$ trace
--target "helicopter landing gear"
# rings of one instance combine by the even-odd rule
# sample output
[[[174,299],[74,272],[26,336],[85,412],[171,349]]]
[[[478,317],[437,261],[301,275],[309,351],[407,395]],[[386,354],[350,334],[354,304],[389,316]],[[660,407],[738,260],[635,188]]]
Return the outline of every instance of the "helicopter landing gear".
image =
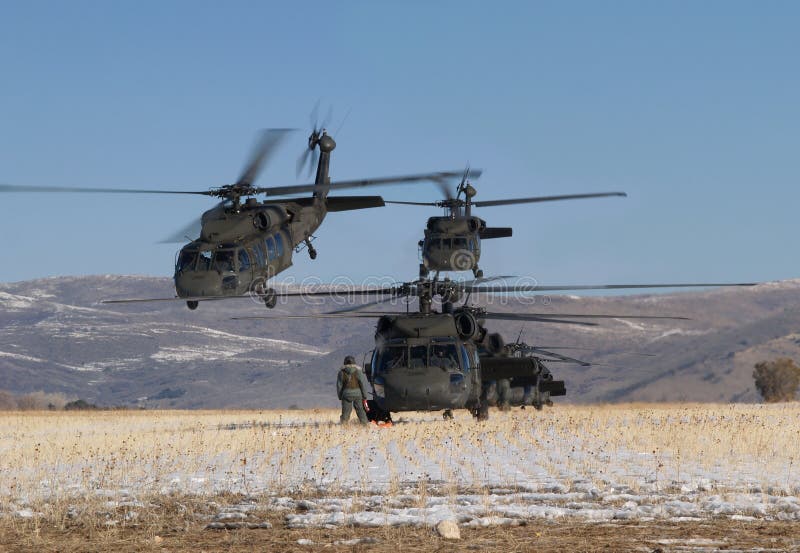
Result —
[[[473,273],[475,278],[483,278],[484,274],[483,270],[477,268],[479,267],[475,266],[473,269]]]
[[[196,310],[198,307],[199,303],[200,302],[191,300],[186,302],[188,309],[192,310]]]
[[[306,239],[305,243],[307,247],[309,253],[309,257],[313,260],[317,258],[317,252],[315,248],[312,245],[310,240]]]
[[[264,292],[263,300],[265,305],[268,309],[272,309],[276,306],[277,302],[277,294],[273,288],[269,288]]]
[[[454,420],[454,416],[451,409],[447,409],[443,412],[443,416],[442,414],[444,420]]]
[[[472,414],[474,418],[478,421],[484,421],[488,420],[489,416],[489,408],[488,403],[482,403],[479,407],[472,409]]]

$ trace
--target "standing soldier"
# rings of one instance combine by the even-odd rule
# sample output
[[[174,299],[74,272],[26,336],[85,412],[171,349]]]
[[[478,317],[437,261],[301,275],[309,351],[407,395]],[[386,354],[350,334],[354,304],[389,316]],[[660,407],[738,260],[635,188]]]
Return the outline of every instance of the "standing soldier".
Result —
[[[353,408],[355,408],[358,419],[361,424],[367,424],[368,420],[366,415],[364,403],[367,397],[367,392],[368,386],[364,374],[358,365],[356,365],[354,357],[347,355],[344,361],[344,366],[339,370],[337,381],[337,393],[338,397],[341,401],[342,409],[340,421],[343,424],[349,421]]]

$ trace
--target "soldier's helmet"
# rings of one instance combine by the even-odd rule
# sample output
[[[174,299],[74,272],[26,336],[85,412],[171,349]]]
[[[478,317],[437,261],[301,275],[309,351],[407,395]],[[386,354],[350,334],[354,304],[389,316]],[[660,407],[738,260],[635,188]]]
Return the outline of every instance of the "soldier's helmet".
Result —
[[[344,362],[345,365],[354,365],[356,362],[354,357],[349,355],[345,357]]]

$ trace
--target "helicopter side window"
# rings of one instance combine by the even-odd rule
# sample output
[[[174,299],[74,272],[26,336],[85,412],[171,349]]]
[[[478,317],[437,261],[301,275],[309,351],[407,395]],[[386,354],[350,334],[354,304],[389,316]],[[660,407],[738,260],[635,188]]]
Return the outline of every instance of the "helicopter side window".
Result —
[[[427,351],[427,346],[414,346],[410,347],[410,352],[409,359],[410,357],[409,367],[413,369],[414,368],[420,368],[428,366]]]
[[[266,264],[264,251],[261,243],[256,243],[253,247],[253,251],[255,259],[255,263],[260,267],[262,267]]]
[[[272,237],[268,237],[265,241],[266,246],[267,250],[267,254],[269,261],[274,260],[277,256],[276,248],[274,239]]]
[[[476,248],[475,241],[474,239],[469,239],[468,246],[469,251],[472,252],[476,252]]]
[[[458,369],[457,352],[454,344],[434,344],[431,348],[430,365],[445,369]]]
[[[459,349],[461,357],[462,366],[465,373],[471,369],[471,361],[469,352],[467,348],[462,344]]]
[[[206,271],[211,268],[212,256],[212,251],[201,251],[198,257],[197,271]]]
[[[250,257],[246,249],[243,248],[238,250],[239,271],[242,272],[249,270],[251,266],[251,262]]]
[[[197,260],[198,256],[198,252],[194,250],[183,250],[180,254],[177,266],[179,272],[185,271],[189,271],[194,270]]]
[[[275,239],[277,255],[279,257],[283,256],[284,252],[284,247],[282,234],[278,233],[275,235]]]
[[[227,272],[234,271],[234,252],[230,250],[218,250],[214,255],[212,268],[220,272]]]

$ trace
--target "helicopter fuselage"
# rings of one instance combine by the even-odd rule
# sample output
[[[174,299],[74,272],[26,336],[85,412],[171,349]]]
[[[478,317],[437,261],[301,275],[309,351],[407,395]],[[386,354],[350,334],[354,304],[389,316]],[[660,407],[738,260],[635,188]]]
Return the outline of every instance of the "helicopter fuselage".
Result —
[[[327,212],[325,201],[298,202],[294,201],[280,202],[269,201],[261,203],[251,198],[236,209],[228,202],[222,203],[203,214],[201,237],[181,248],[177,257],[174,279],[177,295],[182,298],[217,296],[238,296],[250,293],[263,298],[267,291],[267,280],[292,266],[292,251],[299,245],[307,242],[323,220]]]
[[[465,408],[477,412],[486,408],[488,387],[491,382],[500,379],[516,379],[515,386],[534,385],[538,390],[545,386],[543,366],[537,359],[508,355],[500,335],[488,333],[470,311],[458,309],[450,313],[412,313],[401,315],[385,315],[379,319],[375,336],[376,346],[366,372],[372,385],[374,400],[379,408],[388,412],[449,410]]]
[[[460,271],[473,270],[477,265],[480,258],[480,230],[486,226],[485,222],[477,217],[455,217],[444,216],[429,218],[424,233],[424,238],[421,244],[421,250],[422,264],[430,271]]]
[[[472,271],[477,277],[479,272],[478,265],[481,253],[481,239],[508,237],[512,235],[512,228],[488,228],[485,221],[479,217],[458,215],[449,215],[429,218],[424,233],[424,239],[419,242],[422,265],[425,271]]]
[[[380,408],[388,412],[413,411],[431,411],[447,409],[472,408],[478,405],[481,387],[477,351],[474,344],[459,337],[452,315],[435,313],[429,314],[416,313],[402,316],[386,316],[379,319],[376,341],[379,345],[374,351],[368,371],[369,380],[372,384],[374,398]]]

